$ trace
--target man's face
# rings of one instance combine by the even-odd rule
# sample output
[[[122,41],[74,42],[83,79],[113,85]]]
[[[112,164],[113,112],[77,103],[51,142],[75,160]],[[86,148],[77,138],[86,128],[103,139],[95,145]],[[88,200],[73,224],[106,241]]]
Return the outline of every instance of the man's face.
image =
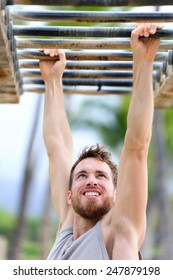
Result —
[[[115,197],[113,181],[112,180],[112,173],[110,168],[108,164],[97,159],[93,158],[88,158],[83,160],[78,164],[74,170],[73,181],[72,186],[72,190],[68,192],[68,200],[72,205],[76,213],[83,217],[87,219],[95,219],[97,220],[110,211],[114,203],[114,197]]]

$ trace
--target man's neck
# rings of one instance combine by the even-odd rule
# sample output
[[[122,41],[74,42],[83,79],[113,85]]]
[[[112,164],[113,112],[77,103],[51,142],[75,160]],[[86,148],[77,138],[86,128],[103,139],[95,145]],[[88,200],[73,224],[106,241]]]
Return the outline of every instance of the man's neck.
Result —
[[[92,220],[86,219],[75,213],[74,217],[73,228],[73,236],[74,240],[75,240],[86,232],[95,225],[98,221],[99,220],[95,220],[91,219]]]

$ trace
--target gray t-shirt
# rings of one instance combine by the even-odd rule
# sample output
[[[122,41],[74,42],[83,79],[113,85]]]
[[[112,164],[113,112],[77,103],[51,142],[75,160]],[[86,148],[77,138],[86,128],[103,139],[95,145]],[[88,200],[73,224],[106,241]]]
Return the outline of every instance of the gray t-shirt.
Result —
[[[73,240],[73,227],[71,226],[65,228],[61,230],[57,236],[57,237],[48,257],[48,260],[109,260],[109,258],[105,245],[102,233],[100,221],[98,222],[97,222],[95,226],[94,226],[78,238],[75,240]]]

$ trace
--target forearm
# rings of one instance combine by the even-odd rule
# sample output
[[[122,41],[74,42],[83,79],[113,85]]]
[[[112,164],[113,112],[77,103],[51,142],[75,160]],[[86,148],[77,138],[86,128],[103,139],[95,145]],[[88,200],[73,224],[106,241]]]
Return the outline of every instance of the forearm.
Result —
[[[43,128],[44,136],[45,143],[48,155],[50,156],[55,154],[55,151],[63,148],[70,152],[71,154],[72,148],[72,138],[70,129],[65,109],[64,102],[64,98],[63,93],[62,84],[61,80],[57,80],[55,81],[47,81],[45,84],[45,91],[46,91],[45,95],[44,116],[44,124]]]
[[[127,131],[128,143],[136,148],[149,144],[151,137],[152,125],[154,105],[154,98],[153,91],[152,76],[153,62],[148,60],[141,61],[134,61],[133,72],[133,91],[130,104],[127,121]]]

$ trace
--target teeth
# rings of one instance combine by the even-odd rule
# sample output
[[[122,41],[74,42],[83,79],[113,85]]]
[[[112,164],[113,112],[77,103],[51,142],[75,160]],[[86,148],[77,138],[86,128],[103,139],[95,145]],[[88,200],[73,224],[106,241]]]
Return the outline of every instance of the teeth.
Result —
[[[86,192],[85,195],[88,196],[99,196],[99,193],[95,192]]]

